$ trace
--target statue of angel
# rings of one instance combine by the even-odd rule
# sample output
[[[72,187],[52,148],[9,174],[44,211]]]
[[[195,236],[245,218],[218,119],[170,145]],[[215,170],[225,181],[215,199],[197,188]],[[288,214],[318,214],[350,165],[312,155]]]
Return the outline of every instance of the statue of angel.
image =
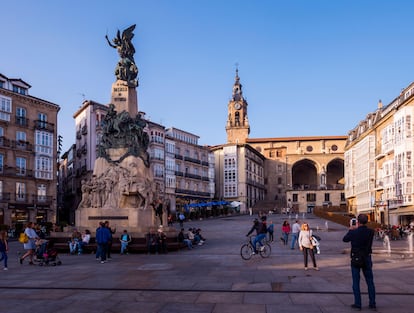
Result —
[[[133,32],[136,26],[135,24],[125,29],[122,33],[122,37],[119,30],[117,31],[117,35],[111,42],[106,34],[105,37],[110,47],[117,49],[120,59],[115,70],[115,74],[118,79],[126,81],[130,86],[137,86],[138,82],[136,79],[138,73],[138,69],[135,63],[134,59],[135,49],[132,43],[132,39],[134,36]]]

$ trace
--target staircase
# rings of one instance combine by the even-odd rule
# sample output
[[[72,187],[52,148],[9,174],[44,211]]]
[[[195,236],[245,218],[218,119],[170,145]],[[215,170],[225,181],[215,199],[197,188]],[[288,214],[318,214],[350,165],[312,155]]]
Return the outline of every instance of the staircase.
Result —
[[[266,214],[270,211],[272,211],[275,213],[280,213],[281,208],[279,207],[278,206],[278,202],[273,200],[262,200],[258,202],[252,207],[254,215],[258,213],[261,211]]]

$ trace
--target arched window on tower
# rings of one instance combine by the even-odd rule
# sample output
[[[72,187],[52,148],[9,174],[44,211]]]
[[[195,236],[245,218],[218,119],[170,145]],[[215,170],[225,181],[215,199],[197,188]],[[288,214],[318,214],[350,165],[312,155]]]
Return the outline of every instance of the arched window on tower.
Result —
[[[235,126],[240,126],[240,114],[239,112],[235,112]]]

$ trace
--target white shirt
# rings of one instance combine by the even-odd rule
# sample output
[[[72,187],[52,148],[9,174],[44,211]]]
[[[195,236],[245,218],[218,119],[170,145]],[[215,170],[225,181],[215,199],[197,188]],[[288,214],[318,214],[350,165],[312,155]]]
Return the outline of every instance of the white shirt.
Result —
[[[301,229],[301,225],[300,227],[299,223],[294,223],[292,226],[292,233],[299,233]]]

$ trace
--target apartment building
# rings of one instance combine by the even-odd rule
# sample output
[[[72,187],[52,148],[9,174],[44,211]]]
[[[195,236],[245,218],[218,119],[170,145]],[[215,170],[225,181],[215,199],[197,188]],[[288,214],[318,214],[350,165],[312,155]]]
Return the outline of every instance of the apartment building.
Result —
[[[349,132],[345,152],[345,193],[350,211],[355,214],[364,213],[368,214],[372,220],[385,224],[395,225],[408,223],[414,219],[413,161],[412,161],[414,145],[413,140],[414,82],[404,89],[391,103],[385,106],[380,101],[376,110],[370,114]]]
[[[176,128],[171,127],[166,129],[166,141],[165,150],[166,154],[165,167],[165,196],[169,203],[171,213],[189,211],[205,205],[212,202],[214,195],[214,156],[210,153],[209,148],[198,144],[199,136],[193,134]]]
[[[9,78],[0,73],[0,205],[0,224],[5,224],[18,229],[26,222],[31,221],[40,223],[49,222],[56,222],[57,172],[57,115],[60,108],[57,104],[29,95],[30,85],[21,79]]]

